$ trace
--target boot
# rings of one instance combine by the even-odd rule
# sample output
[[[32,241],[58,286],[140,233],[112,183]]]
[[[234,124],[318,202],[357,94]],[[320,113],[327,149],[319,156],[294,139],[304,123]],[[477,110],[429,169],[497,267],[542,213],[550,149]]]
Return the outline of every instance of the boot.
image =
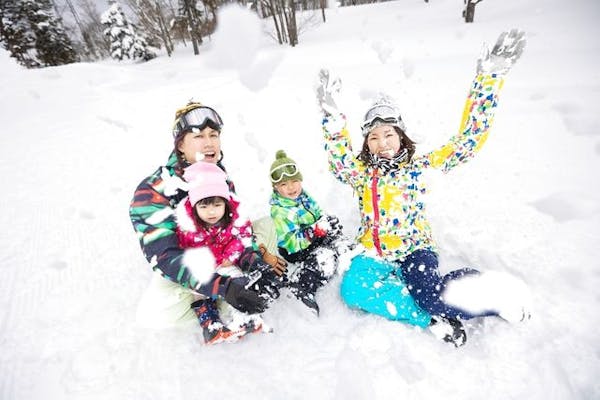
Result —
[[[453,343],[455,347],[459,347],[465,344],[467,339],[466,332],[461,321],[453,318],[447,318],[439,316],[432,316],[430,326],[429,324],[429,329],[435,337],[449,343]]]
[[[261,327],[255,327],[253,321],[251,321],[235,330],[231,330],[223,324],[219,316],[215,301],[211,299],[203,299],[193,302],[191,306],[195,313],[203,330],[204,344],[215,344],[223,342],[235,342],[248,333],[259,331]]]
[[[294,278],[290,279],[290,288],[291,292],[318,316],[319,314],[319,307],[315,299],[316,292],[326,281],[322,273],[307,261],[306,260],[300,264],[295,274]],[[316,262],[316,257],[314,261]]]

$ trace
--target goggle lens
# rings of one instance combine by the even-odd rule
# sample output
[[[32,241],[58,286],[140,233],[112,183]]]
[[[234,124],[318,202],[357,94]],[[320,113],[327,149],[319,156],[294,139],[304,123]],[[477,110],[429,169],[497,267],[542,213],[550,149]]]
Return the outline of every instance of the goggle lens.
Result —
[[[216,111],[208,107],[199,107],[189,111],[180,117],[176,125],[177,129],[173,132],[176,137],[179,133],[190,130],[193,128],[197,128],[201,130],[209,126],[212,128],[221,131],[223,124],[222,120]]]
[[[363,122],[361,125],[362,134],[366,136],[370,131],[376,121],[380,121],[384,123],[389,124],[396,126],[400,126],[400,122],[399,113],[394,107],[387,105],[379,105],[370,109],[366,114]]]

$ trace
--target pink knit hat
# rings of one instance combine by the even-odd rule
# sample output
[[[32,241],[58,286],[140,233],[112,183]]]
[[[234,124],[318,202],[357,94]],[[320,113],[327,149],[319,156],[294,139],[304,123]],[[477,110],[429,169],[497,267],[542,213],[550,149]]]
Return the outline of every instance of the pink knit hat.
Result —
[[[183,176],[185,180],[189,183],[189,190],[188,195],[193,206],[199,201],[205,198],[217,196],[230,200],[230,194],[229,187],[226,181],[227,176],[225,172],[215,164],[207,162],[199,161],[185,168]]]

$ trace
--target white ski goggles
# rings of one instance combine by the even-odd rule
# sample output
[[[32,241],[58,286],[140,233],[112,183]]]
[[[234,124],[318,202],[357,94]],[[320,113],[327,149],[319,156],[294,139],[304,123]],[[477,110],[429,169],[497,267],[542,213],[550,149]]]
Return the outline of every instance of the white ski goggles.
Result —
[[[286,163],[276,167],[270,171],[270,178],[272,183],[278,183],[282,181],[286,177],[290,178],[298,174],[298,169],[296,164],[292,163]]]
[[[377,122],[398,127],[405,130],[403,121],[401,119],[398,111],[391,105],[382,104],[373,107],[366,112],[361,128],[363,136],[367,136],[375,126]]]
[[[201,106],[202,107],[195,108],[182,115],[177,121],[173,130],[173,136],[176,137],[183,132],[189,131],[195,128],[201,130],[209,126],[216,130],[221,131],[223,124],[222,119],[216,111],[209,107]]]

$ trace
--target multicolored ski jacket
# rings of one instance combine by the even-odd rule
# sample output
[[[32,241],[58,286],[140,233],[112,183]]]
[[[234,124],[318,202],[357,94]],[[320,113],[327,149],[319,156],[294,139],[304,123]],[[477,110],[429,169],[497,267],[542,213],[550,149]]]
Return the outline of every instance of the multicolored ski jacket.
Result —
[[[138,237],[144,255],[154,270],[158,270],[164,277],[185,287],[196,291],[207,296],[215,297],[217,288],[221,277],[217,274],[208,282],[200,284],[187,267],[182,264],[183,251],[179,244],[176,232],[175,207],[187,194],[187,186],[182,177],[184,166],[179,165],[175,152],[172,152],[166,165],[158,168],[155,172],[140,183],[135,191],[129,210],[131,220]],[[229,182],[232,193],[234,190],[233,183]]]
[[[278,247],[285,250],[289,254],[293,254],[299,252],[308,248],[312,241],[312,227],[321,216],[322,211],[314,199],[304,190],[303,190],[298,198],[293,200],[283,197],[274,190],[270,202],[271,208],[270,212],[276,231],[278,242]]]
[[[193,216],[193,209],[188,196],[176,207],[177,234],[181,248],[189,248],[208,247],[215,258],[215,268],[220,265],[226,260],[230,261],[232,265],[238,265],[241,257],[245,249],[252,246],[253,231],[250,221],[246,218],[240,216],[238,210],[239,202],[233,199],[229,201],[230,209],[232,216],[232,221],[226,226],[212,226],[207,228],[197,224]]]
[[[366,165],[353,155],[344,114],[323,119],[323,128],[330,169],[339,181],[351,185],[358,198],[361,217],[361,226],[358,233],[358,240],[368,249],[375,249],[379,255],[386,259],[402,261],[410,254],[418,249],[436,250],[429,223],[425,215],[425,206],[420,197],[427,190],[421,178],[425,169],[434,168],[447,172],[456,166],[471,159],[486,141],[497,103],[497,97],[503,83],[503,77],[494,75],[478,75],[474,80],[465,104],[459,133],[451,138],[448,143],[438,149],[399,165],[397,169],[382,175],[377,168]]]

